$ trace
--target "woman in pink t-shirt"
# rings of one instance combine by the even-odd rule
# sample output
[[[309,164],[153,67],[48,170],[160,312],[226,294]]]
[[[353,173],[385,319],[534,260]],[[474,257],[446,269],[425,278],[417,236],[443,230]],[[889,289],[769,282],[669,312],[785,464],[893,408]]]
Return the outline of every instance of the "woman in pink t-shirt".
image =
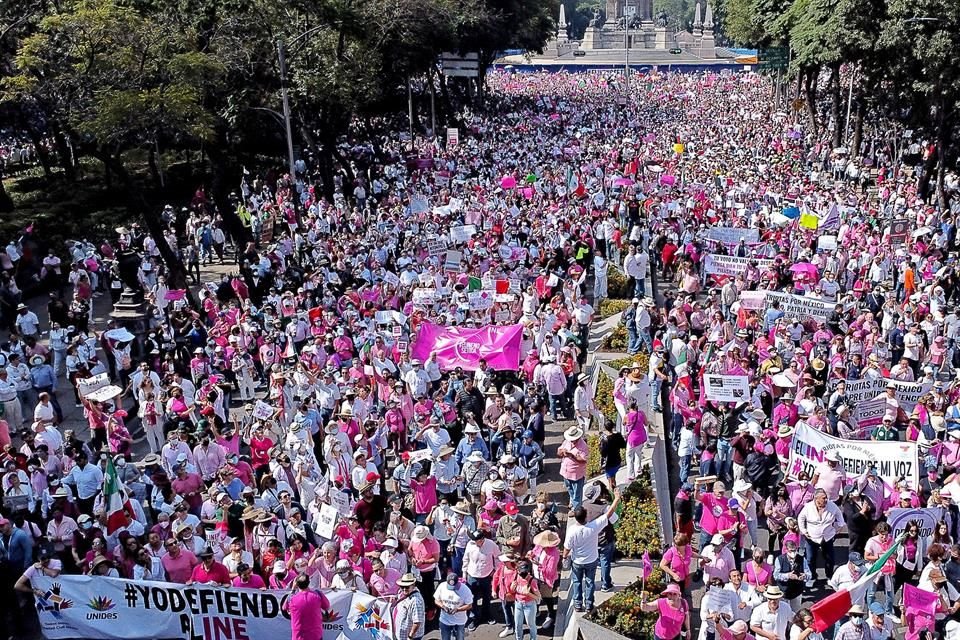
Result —
[[[673,544],[664,554],[660,564],[661,569],[677,583],[683,585],[684,590],[689,589],[691,560],[700,556],[692,550],[688,534],[679,533],[674,536]]]
[[[867,540],[864,551],[864,558],[871,563],[877,561],[894,543],[889,524],[881,522],[874,527],[874,535]],[[884,589],[886,596],[886,605],[887,613],[892,613],[894,598],[894,575],[896,571],[896,557],[892,554],[882,566],[879,574],[874,582],[874,592]]]
[[[768,585],[772,584],[773,574],[773,567],[765,561],[765,553],[760,547],[754,546],[752,550],[752,558],[745,563],[743,572],[744,580],[756,589],[759,593],[763,593]]]
[[[671,582],[664,591],[664,597],[660,598],[653,602],[646,602],[641,599],[641,609],[646,612],[654,612],[658,614],[654,629],[654,640],[676,640],[680,638],[689,638],[691,630],[689,608],[686,602],[681,598],[681,591],[678,585]],[[641,598],[646,598],[645,593]]]

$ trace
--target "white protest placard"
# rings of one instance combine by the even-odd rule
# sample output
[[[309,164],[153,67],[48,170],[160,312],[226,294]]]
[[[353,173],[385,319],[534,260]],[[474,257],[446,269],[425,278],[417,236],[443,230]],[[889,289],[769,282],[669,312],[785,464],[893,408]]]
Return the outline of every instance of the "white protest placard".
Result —
[[[456,244],[466,244],[471,238],[473,234],[468,231],[468,227],[472,227],[472,225],[459,225],[451,227],[449,234],[451,241]]]
[[[765,298],[766,308],[771,308],[773,302],[777,300],[786,317],[811,318],[824,322],[834,310],[836,303],[797,295],[767,291]]]
[[[328,504],[322,504],[319,511],[318,517],[314,523],[314,529],[317,534],[324,539],[331,540],[334,538],[336,524],[339,515],[337,509]]]
[[[427,239],[427,249],[430,256],[438,256],[444,252],[445,248],[445,243],[439,238],[436,237]]]
[[[471,311],[488,309],[493,307],[494,303],[494,295],[491,291],[485,290],[468,292],[468,299],[469,307]]]
[[[378,324],[392,324],[394,321],[392,311],[376,311],[375,316],[375,322]]]
[[[427,196],[423,194],[414,194],[410,200],[410,212],[416,214],[423,213],[429,210],[430,208],[429,200]]]
[[[749,376],[736,375],[704,374],[704,381],[707,399],[720,402],[744,402],[750,398],[749,381]]]
[[[411,465],[414,463],[432,459],[432,454],[430,449],[421,449],[410,453],[409,462]]]
[[[274,408],[262,400],[258,400],[254,407],[252,415],[254,419],[263,420],[268,420],[273,416],[275,412]]]
[[[508,291],[511,293],[518,295],[522,293],[522,284],[521,280],[517,279],[510,279]]]
[[[792,437],[788,470],[788,477],[796,479],[802,471],[812,477],[817,466],[824,461],[827,452],[835,451],[839,457],[849,478],[863,475],[871,464],[875,465],[880,478],[892,485],[901,477],[905,478],[915,489],[918,485],[918,465],[917,444],[912,442],[873,441],[865,440],[849,440],[833,437],[808,426],[801,421]]]
[[[745,290],[740,293],[740,304],[741,308],[749,310],[758,310],[763,309],[765,305],[766,295],[766,291],[759,291]]]
[[[774,264],[774,260],[764,259],[757,259],[722,255],[718,254],[706,254],[704,257],[704,267],[705,273],[712,275],[737,276],[745,273],[750,263],[755,263],[760,270],[766,269]]]
[[[389,285],[397,288],[400,284],[400,279],[395,273],[391,272],[385,272],[383,278],[384,282]]]
[[[453,250],[447,250],[445,256],[443,267],[444,271],[450,271],[459,272],[462,259],[462,252]]]
[[[329,493],[329,497],[331,504],[337,513],[345,516],[350,514],[351,510],[350,499],[349,495],[346,491],[336,490],[332,487]]]
[[[496,323],[508,323],[510,320],[510,311],[507,309],[500,309],[495,312],[494,318]]]
[[[413,289],[412,299],[413,305],[430,306],[436,303],[436,290],[431,288],[421,288]]]
[[[515,294],[509,293],[504,293],[500,294],[495,294],[494,299],[495,303],[512,303],[517,299]]]
[[[110,384],[110,378],[108,373],[104,372],[89,378],[82,379],[77,381],[79,395],[84,398],[97,390]]]
[[[450,177],[442,172],[435,172],[434,177],[434,181],[438,186],[445,187],[449,186],[450,182]]]
[[[830,251],[835,251],[837,248],[837,237],[834,235],[821,235],[818,239],[817,247],[819,250]]]
[[[742,239],[748,244],[752,244],[758,242],[760,237],[758,228],[741,228],[721,227],[712,227],[706,230],[705,238],[728,244],[737,244]]]
[[[457,146],[459,143],[459,129],[454,127],[446,128],[446,137],[448,146]]]

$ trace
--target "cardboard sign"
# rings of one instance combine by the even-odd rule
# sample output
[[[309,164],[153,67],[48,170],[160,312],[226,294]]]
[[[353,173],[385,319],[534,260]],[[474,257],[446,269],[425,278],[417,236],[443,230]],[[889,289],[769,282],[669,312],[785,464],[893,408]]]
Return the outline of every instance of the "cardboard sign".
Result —
[[[255,419],[264,420],[268,420],[273,416],[275,412],[274,408],[262,400],[258,400],[255,405],[252,415]]]
[[[427,240],[427,249],[430,256],[433,257],[438,256],[443,253],[445,249],[445,245],[443,241],[438,238],[431,238]]]
[[[487,290],[468,292],[468,299],[469,307],[471,311],[488,309],[493,307],[494,303],[494,294]]]
[[[704,379],[707,400],[740,403],[750,399],[749,376],[733,375],[705,374]]]
[[[447,145],[451,147],[459,145],[459,128],[447,128],[446,133]]]
[[[895,245],[904,244],[908,235],[910,226],[910,222],[905,219],[899,219],[891,221],[890,228],[889,237],[891,245]]]
[[[97,390],[110,384],[110,378],[108,373],[104,372],[90,378],[78,380],[77,385],[80,396],[85,398]]]
[[[471,224],[466,225],[459,225],[451,228],[449,234],[452,241],[459,244],[465,244],[470,241],[470,240],[476,232],[476,226]]]
[[[818,238],[817,246],[818,250],[831,251],[835,251],[837,248],[837,237],[833,235],[823,235]]]
[[[410,466],[414,463],[432,459],[432,454],[430,449],[422,449],[410,453],[409,462]]]
[[[462,251],[447,250],[446,253],[443,267],[445,271],[450,271],[459,272],[462,259]]]
[[[423,213],[429,210],[430,206],[428,196],[421,194],[416,194],[410,197],[410,209],[411,213],[416,214]]]
[[[495,322],[500,323],[510,323],[510,311],[507,309],[500,309],[495,312]]]
[[[400,280],[398,276],[394,273],[390,272],[385,272],[383,278],[384,282],[389,285],[395,287],[400,287]]]
[[[339,514],[337,509],[328,504],[322,504],[317,518],[314,524],[314,531],[321,537],[328,540],[332,540],[335,533],[335,529]]]
[[[436,290],[431,288],[418,288],[413,290],[412,301],[414,305],[426,306],[430,306],[436,303]]]
[[[738,244],[742,238],[747,244],[753,244],[758,242],[760,237],[759,233],[759,229],[753,228],[713,227],[706,230],[705,238],[728,244]]]
[[[755,291],[745,290],[740,293],[739,299],[741,308],[751,310],[759,310],[765,307],[766,291]]]

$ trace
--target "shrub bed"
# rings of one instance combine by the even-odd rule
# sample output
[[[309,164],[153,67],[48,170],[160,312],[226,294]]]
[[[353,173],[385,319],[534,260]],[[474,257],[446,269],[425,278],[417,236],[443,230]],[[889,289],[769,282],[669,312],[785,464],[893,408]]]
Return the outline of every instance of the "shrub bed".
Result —
[[[614,315],[623,311],[630,306],[630,301],[625,299],[621,299],[605,298],[599,303],[598,314],[599,319],[604,319]]]

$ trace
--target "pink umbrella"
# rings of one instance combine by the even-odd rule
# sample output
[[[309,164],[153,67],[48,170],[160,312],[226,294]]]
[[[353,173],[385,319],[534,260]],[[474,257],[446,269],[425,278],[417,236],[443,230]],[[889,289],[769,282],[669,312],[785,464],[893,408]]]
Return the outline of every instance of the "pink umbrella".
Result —
[[[635,183],[631,178],[625,177],[621,177],[616,179],[614,183],[615,186],[631,186]]]
[[[676,177],[672,175],[667,174],[660,177],[660,183],[665,185],[672,186],[676,183]]]
[[[790,271],[796,274],[801,274],[815,280],[818,278],[818,270],[816,266],[808,262],[796,263],[790,267]]]
[[[511,189],[516,187],[516,178],[512,176],[504,176],[501,180],[501,187],[505,189]]]
[[[521,190],[521,191],[523,195],[526,199],[532,199],[534,194],[534,189],[531,187],[526,187]]]

